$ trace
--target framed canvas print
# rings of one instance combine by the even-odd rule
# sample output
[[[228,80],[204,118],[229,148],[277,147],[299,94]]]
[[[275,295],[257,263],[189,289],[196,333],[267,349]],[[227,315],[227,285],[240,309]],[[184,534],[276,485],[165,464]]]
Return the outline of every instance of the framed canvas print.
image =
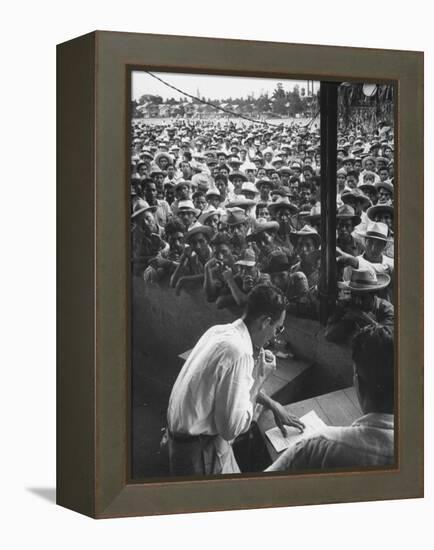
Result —
[[[423,53],[96,31],[58,46],[58,474],[57,501],[61,505],[96,518],[417,497],[423,494]]]

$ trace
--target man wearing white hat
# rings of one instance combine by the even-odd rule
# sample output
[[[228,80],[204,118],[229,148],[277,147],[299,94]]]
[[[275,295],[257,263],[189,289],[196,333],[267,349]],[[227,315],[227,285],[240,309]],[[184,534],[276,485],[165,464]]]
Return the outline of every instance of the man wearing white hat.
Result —
[[[355,257],[345,253],[338,249],[337,252],[338,256],[337,263],[346,266],[343,273],[344,282],[350,280],[352,269],[367,269],[372,267],[377,275],[388,275],[391,284],[381,290],[381,295],[393,304],[393,287],[394,259],[385,255],[384,252],[388,243],[388,226],[380,222],[369,222],[366,231],[359,233],[364,241],[365,249],[364,253]]]

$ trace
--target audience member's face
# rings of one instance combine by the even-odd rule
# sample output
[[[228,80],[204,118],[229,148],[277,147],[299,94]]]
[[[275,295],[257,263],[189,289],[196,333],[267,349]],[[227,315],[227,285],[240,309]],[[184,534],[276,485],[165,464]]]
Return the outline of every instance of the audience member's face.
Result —
[[[279,208],[276,213],[276,220],[278,221],[283,232],[288,232],[292,227],[290,210],[287,208]]]
[[[173,179],[175,173],[175,169],[174,165],[169,165],[167,168],[167,175],[169,179]]]
[[[220,244],[215,247],[214,257],[215,257],[218,261],[223,263],[226,266],[233,266],[234,260],[232,254],[231,247],[226,244]]]
[[[246,225],[243,223],[239,223],[241,224],[231,225],[228,228],[228,232],[231,237],[232,241],[234,245],[238,245],[244,242],[245,237],[246,233]]]
[[[383,168],[379,170],[379,176],[381,181],[386,181],[389,177],[389,173],[387,168]]]
[[[372,171],[376,170],[375,169],[375,164],[373,160],[367,159],[369,160],[365,161],[365,170]]]
[[[227,184],[222,180],[217,180],[215,184],[220,193],[221,197],[216,197],[219,201],[222,200],[223,200],[226,198],[227,188]]]
[[[184,235],[185,234],[180,231],[176,231],[168,236],[168,242],[171,252],[176,254],[180,256],[182,254],[184,247]]]
[[[280,178],[279,174],[275,172],[271,176],[271,178],[270,178],[274,186],[278,186],[280,183]]]
[[[185,185],[181,185],[183,186],[178,187],[176,191],[176,193],[178,200],[188,200],[189,198],[189,186]]]
[[[154,183],[150,183],[150,182],[146,184],[145,189],[145,198],[147,202],[151,205],[155,204],[157,199],[157,187]]]
[[[346,178],[345,174],[337,174],[337,184],[340,189],[341,189],[345,186]]]
[[[386,189],[382,188],[379,189],[378,198],[378,202],[381,203],[390,203],[392,200],[392,196],[390,192]]]
[[[194,212],[190,211],[183,211],[181,210],[178,214],[178,216],[184,225],[186,229],[187,229],[193,224],[195,219],[195,215]]]
[[[168,186],[165,190],[165,199],[170,205],[175,199],[175,191],[173,187]]]
[[[238,177],[234,177],[232,181],[234,188],[236,191],[240,191],[243,183],[243,179]]]
[[[337,219],[337,227],[338,239],[343,242],[348,242],[352,239],[351,234],[354,229],[354,224],[352,219]]]
[[[247,293],[251,291],[255,284],[258,278],[258,270],[256,266],[251,266],[239,265],[239,271],[242,281],[242,288],[243,292]]]
[[[357,187],[357,182],[358,184],[357,178],[353,175],[352,174],[347,176],[346,181],[347,185],[349,188],[353,188]]]
[[[377,258],[382,255],[387,243],[381,239],[371,238],[365,238],[365,251],[368,261],[370,257],[371,258]]]
[[[141,222],[143,231],[147,234],[155,233],[157,231],[157,227],[154,216],[153,216],[152,212],[148,211],[147,211],[143,213]]]
[[[205,225],[211,227],[215,235],[216,232],[217,234],[219,223],[219,216],[218,214],[214,214],[210,216],[209,216],[205,222]]]
[[[269,220],[271,217],[267,207],[266,206],[262,206],[257,209],[257,218],[263,218],[267,220]]]
[[[378,195],[375,189],[365,188],[363,192],[364,192],[367,197],[371,200],[372,204],[376,204],[378,199]]]
[[[385,223],[388,227],[389,231],[393,231],[393,217],[391,213],[387,212],[383,212],[379,211],[374,217],[374,221],[379,222]]]
[[[189,243],[192,249],[198,256],[203,257],[207,255],[208,249],[207,245],[208,241],[203,233],[197,233],[190,238]]]
[[[314,251],[317,247],[316,248],[315,240],[311,237],[305,236],[299,238],[297,244],[296,249],[300,259],[304,259],[307,255]]]
[[[206,199],[204,195],[199,195],[195,197],[194,202],[194,206],[201,211],[205,209],[207,205],[207,203]]]

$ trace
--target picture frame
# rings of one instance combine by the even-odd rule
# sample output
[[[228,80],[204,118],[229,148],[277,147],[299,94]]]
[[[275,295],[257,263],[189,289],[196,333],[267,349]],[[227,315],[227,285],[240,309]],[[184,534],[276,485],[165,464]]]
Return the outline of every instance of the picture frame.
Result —
[[[368,49],[97,31],[57,46],[58,252],[57,457],[57,504],[95,518],[133,516],[423,497],[423,54],[419,52]],[[355,80],[364,82],[393,81],[396,85],[396,128],[398,195],[398,245],[396,342],[398,415],[397,468],[389,470],[266,475],[260,474],[184,481],[157,479],[144,483],[132,482],[129,477],[130,329],[130,292],[129,251],[130,217],[127,180],[129,167],[127,136],[129,129],[129,95],[128,76],[133,67],[146,67],[155,71],[284,78],[300,78],[333,82]]]

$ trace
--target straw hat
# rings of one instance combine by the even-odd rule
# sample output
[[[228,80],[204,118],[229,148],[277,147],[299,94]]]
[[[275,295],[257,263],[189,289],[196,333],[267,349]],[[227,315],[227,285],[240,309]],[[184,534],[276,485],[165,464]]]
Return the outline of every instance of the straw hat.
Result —
[[[351,275],[351,279],[342,283],[343,286],[354,292],[359,293],[376,292],[387,287],[390,282],[390,276],[386,274],[376,273],[373,268],[368,266],[357,269],[352,268]]]
[[[133,208],[132,217],[133,218],[146,211],[150,211],[153,213],[156,211],[157,207],[155,206],[150,206],[146,201],[142,199],[138,199],[135,203]]]
[[[289,237],[292,243],[296,245],[299,239],[303,237],[309,237],[313,239],[317,247],[319,247],[321,240],[320,236],[316,230],[309,225],[305,225],[298,231],[290,233]]]

